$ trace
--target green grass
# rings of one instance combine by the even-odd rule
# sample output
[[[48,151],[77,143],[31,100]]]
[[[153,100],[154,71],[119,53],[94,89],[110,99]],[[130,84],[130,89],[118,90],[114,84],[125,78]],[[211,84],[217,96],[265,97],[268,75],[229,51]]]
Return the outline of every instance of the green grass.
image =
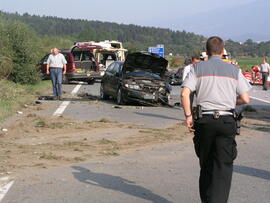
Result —
[[[251,70],[251,67],[256,65],[260,65],[262,62],[262,58],[237,58],[236,61],[237,61],[239,66],[244,70]]]
[[[37,97],[41,95],[42,92],[49,88],[50,84],[50,81],[42,81],[35,85],[22,85],[18,84],[5,80],[1,80],[0,83],[1,90],[0,91],[0,123],[2,122],[17,111],[18,110],[22,108],[25,104],[29,104],[33,102]]]

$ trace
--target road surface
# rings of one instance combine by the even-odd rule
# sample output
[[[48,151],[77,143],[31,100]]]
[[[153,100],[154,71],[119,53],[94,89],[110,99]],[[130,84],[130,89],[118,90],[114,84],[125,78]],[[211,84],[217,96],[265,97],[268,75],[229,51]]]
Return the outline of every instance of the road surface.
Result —
[[[198,161],[194,153],[191,137],[181,143],[170,143],[152,148],[146,148],[142,150],[128,152],[116,157],[95,159],[84,163],[41,171],[28,171],[23,175],[13,180],[0,179],[0,203],[18,202],[37,203],[50,202],[54,203],[67,202],[99,202],[118,203],[157,202],[194,203],[199,202],[198,183],[199,168]],[[82,84],[75,94],[87,95],[87,97],[76,98],[71,93],[77,85],[68,85],[63,88],[67,92],[65,101],[67,105],[62,113],[66,117],[82,120],[97,120],[104,118],[116,121],[140,124],[150,127],[157,127],[162,128],[173,124],[183,119],[182,108],[126,106],[119,109],[114,107],[114,101],[104,101],[95,100],[99,93],[99,83],[92,86]],[[270,151],[270,136],[268,131],[258,136],[237,136],[239,154],[235,163],[231,194],[229,202],[234,203],[270,203]],[[255,87],[250,94],[252,95],[252,104],[258,108],[263,107],[269,107],[270,101],[270,94]],[[42,101],[47,103],[47,108],[38,113],[40,114],[53,115],[63,102],[55,101]],[[180,91],[179,87],[174,87],[171,103],[176,103]],[[93,99],[89,101],[89,95]]]

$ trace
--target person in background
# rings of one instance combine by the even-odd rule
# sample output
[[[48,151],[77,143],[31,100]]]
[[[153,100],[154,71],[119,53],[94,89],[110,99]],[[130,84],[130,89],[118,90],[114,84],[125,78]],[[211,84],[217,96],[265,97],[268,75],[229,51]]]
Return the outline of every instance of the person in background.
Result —
[[[62,100],[62,75],[65,74],[66,74],[66,66],[67,62],[63,54],[59,53],[59,49],[57,48],[53,48],[52,51],[47,60],[46,73],[49,74],[50,74],[52,82],[53,90],[54,97],[52,98],[55,100]]]
[[[207,61],[208,60],[208,56],[206,52],[202,52],[200,55],[200,60],[203,61]]]
[[[184,67],[182,78],[182,80],[183,82],[190,71],[191,67],[196,63],[200,62],[200,57],[198,55],[194,55],[193,57],[192,55],[191,63]]]
[[[261,66],[262,81],[263,83],[263,90],[267,91],[268,87],[268,77],[270,74],[270,67],[268,63],[267,62],[266,56],[265,58],[264,56]]]

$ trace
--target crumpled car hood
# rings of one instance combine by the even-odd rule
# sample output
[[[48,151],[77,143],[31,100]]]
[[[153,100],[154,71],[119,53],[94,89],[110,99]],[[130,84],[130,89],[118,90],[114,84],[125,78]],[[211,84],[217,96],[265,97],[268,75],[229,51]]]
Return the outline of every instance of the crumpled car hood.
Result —
[[[128,55],[125,61],[122,69],[123,73],[138,72],[147,72],[159,75],[161,77],[163,77],[165,73],[168,63],[168,61],[162,57],[158,55],[152,53],[146,52],[137,52]]]

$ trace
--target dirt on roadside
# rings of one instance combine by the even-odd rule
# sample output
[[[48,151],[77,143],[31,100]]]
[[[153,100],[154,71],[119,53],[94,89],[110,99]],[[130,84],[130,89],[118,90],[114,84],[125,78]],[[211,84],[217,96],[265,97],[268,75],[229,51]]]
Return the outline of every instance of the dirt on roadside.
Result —
[[[93,122],[81,122],[62,117],[45,117],[39,116],[33,113],[29,113],[4,127],[9,130],[6,132],[0,131],[0,175],[12,174],[29,169],[44,169],[52,167],[58,167],[84,161],[101,156],[103,157],[116,156],[129,150],[138,149],[170,142],[183,142],[187,137],[192,136],[187,130],[182,122],[168,128],[162,129],[146,128],[142,126],[129,123],[118,123],[103,119]],[[270,121],[269,110],[260,110],[262,111],[246,112],[246,117],[242,122],[242,136],[252,136],[261,134],[266,132],[270,132],[269,121]]]
[[[5,132],[0,132],[0,176],[9,173],[13,173],[30,168],[43,168],[56,167],[78,162],[82,162],[97,156],[117,156],[121,152],[128,149],[144,147],[166,142],[179,141],[188,135],[184,126],[180,123],[169,128],[163,129],[154,129],[132,124],[117,123],[104,119],[94,122],[78,122],[67,118],[59,117],[44,117],[33,114],[29,114],[22,117],[6,127],[9,131]]]

